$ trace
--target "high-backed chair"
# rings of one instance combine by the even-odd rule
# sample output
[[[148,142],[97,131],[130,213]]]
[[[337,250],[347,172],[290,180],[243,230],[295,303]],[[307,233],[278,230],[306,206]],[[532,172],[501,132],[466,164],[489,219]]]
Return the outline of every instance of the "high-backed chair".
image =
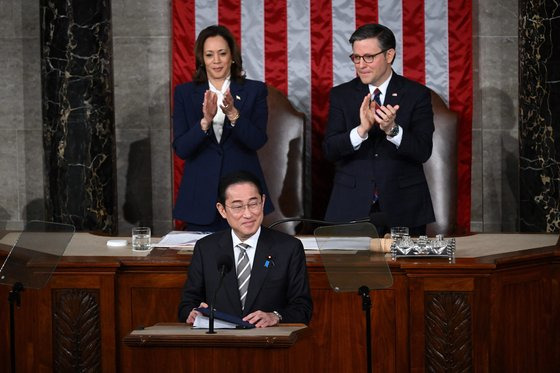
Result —
[[[281,219],[307,216],[310,209],[310,192],[305,188],[310,188],[310,129],[307,124],[304,114],[296,110],[282,92],[273,87],[268,86],[268,121],[267,130],[268,140],[265,146],[258,151],[259,157],[270,195],[266,197],[271,199],[275,207],[274,212],[265,216],[263,224],[267,226]],[[291,234],[295,234],[298,222],[289,222],[277,225],[275,229]]]
[[[449,235],[455,232],[456,224],[457,200],[457,143],[458,115],[454,112],[448,109],[446,105],[443,101],[436,93],[432,91],[431,95],[434,118],[435,131],[433,137],[433,149],[431,157],[424,165],[424,169],[430,190],[436,218],[436,222],[432,223],[427,226],[427,234],[430,236],[437,234]]]

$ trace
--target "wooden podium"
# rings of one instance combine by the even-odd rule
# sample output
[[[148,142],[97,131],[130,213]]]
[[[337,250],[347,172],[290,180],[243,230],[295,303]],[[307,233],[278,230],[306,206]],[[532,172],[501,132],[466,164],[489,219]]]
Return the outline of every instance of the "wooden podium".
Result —
[[[311,352],[310,344],[306,343],[308,331],[308,327],[302,324],[286,324],[276,327],[248,329],[219,329],[216,334],[207,334],[205,329],[196,329],[181,323],[159,323],[146,328],[132,331],[123,339],[130,358],[129,364],[125,364],[124,371],[139,371],[210,372],[278,372],[313,371],[308,357]]]

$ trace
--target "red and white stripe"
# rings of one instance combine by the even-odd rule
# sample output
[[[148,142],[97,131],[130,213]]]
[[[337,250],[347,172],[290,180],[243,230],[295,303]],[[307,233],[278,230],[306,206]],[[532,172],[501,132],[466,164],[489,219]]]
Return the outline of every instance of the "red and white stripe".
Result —
[[[331,87],[349,80],[355,76],[354,67],[348,57],[352,50],[348,40],[353,30],[366,23],[382,23],[394,31],[397,41],[397,54],[393,67],[396,72],[426,85],[439,94],[450,107],[460,115],[458,224],[461,229],[468,230],[470,218],[470,176],[472,97],[472,5],[470,0],[304,0],[300,1],[228,0],[173,0],[173,85],[190,80],[194,66],[194,42],[198,33],[208,25],[220,23],[228,27],[241,44],[244,65],[248,78],[264,81],[286,93],[293,105],[311,119],[313,134],[313,179],[314,203],[325,203],[330,182],[324,179],[321,145],[328,109],[328,93]],[[176,161],[175,183],[179,183],[182,164]]]

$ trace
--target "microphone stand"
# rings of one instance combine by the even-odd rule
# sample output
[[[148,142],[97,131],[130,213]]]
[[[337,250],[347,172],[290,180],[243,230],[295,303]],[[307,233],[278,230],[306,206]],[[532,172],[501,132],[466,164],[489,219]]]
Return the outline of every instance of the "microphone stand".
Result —
[[[9,293],[8,299],[10,307],[10,344],[11,348],[10,352],[11,362],[11,372],[15,373],[16,369],[16,364],[15,360],[16,356],[15,351],[15,326],[14,307],[14,303],[19,308],[21,304],[20,292],[24,290],[23,284],[20,282],[15,282],[12,287],[12,289]]]
[[[371,341],[371,313],[370,311],[372,306],[371,299],[369,294],[370,290],[368,286],[362,286],[358,289],[358,293],[362,298],[362,308],[365,313],[366,327],[366,345],[367,367],[367,372],[372,372],[372,364]]]
[[[214,308],[217,295],[218,292],[222,284],[226,271],[226,265],[222,265],[220,269],[220,276],[218,285],[213,295],[212,301],[210,305],[209,322],[209,328],[207,332],[207,334],[217,334],[214,330],[214,321],[215,317],[214,312]]]

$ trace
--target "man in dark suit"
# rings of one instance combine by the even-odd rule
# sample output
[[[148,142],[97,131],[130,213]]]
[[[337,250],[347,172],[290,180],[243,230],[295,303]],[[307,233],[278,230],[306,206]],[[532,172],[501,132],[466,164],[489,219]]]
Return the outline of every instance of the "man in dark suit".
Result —
[[[231,228],[202,238],[196,243],[179,307],[179,321],[193,323],[199,312],[193,309],[199,307],[207,307],[219,283],[218,262],[228,257],[235,264],[234,269],[225,275],[222,288],[218,291],[214,309],[238,316],[258,327],[274,326],[280,322],[295,323],[309,323],[312,312],[312,304],[306,266],[305,254],[301,241],[291,236],[261,226],[265,199],[258,178],[244,170],[223,177],[220,182],[217,208],[221,216],[226,219]]]
[[[426,234],[426,224],[435,221],[430,194],[422,165],[430,158],[432,150],[432,137],[434,129],[430,92],[426,87],[396,74],[391,67],[395,54],[396,40],[391,30],[379,24],[367,24],[357,29],[349,40],[352,45],[351,59],[355,66],[357,77],[332,89],[330,95],[330,109],[323,147],[326,159],[335,162],[336,172],[333,187],[325,219],[331,221],[347,221],[368,218],[374,223],[380,235],[387,233],[392,226],[408,226],[412,235]]]

